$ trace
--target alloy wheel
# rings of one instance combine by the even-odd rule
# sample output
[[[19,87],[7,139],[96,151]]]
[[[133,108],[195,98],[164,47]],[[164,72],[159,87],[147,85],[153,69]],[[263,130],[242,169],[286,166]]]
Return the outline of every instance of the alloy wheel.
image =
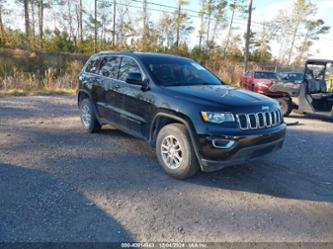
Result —
[[[171,135],[165,137],[162,141],[161,146],[161,150],[162,158],[165,164],[171,169],[176,169],[180,167],[183,160],[183,153],[182,148],[178,140],[175,136]]]

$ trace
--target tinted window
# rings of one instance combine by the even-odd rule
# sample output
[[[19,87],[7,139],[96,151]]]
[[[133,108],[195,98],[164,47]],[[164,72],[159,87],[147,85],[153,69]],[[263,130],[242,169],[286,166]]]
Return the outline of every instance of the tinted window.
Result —
[[[150,72],[156,82],[161,85],[166,86],[189,85],[202,85],[209,84],[218,85],[222,82],[214,75],[205,68],[199,64],[193,61],[185,59],[180,58],[160,57],[147,57],[142,59],[145,65]]]
[[[119,80],[126,81],[126,79],[128,75],[128,73],[141,73],[140,69],[135,60],[131,58],[127,57],[123,57],[122,60],[120,69],[119,74]]]
[[[277,74],[273,72],[255,72],[254,78],[259,79],[278,79]]]
[[[288,80],[293,81],[299,81],[303,80],[304,75],[300,73],[289,73],[287,76]]]
[[[107,56],[109,57],[104,57],[101,63],[99,73],[100,74],[106,77],[108,77],[116,79],[118,78],[119,67],[120,61],[120,57],[112,56]]]
[[[86,72],[91,73],[98,73],[99,66],[100,60],[100,58],[94,58],[90,60],[85,70]]]

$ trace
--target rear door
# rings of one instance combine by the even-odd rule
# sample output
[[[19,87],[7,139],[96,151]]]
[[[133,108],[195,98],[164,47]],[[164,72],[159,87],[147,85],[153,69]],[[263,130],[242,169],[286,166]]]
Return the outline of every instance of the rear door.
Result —
[[[120,122],[120,114],[117,108],[118,102],[116,87],[117,86],[115,80],[118,78],[120,62],[120,57],[116,56],[108,55],[109,56],[104,56],[101,62],[100,67],[99,73],[100,77],[100,84],[102,87],[102,92],[98,102],[97,103],[99,109],[103,116],[103,118],[112,123],[116,123],[116,124]]]
[[[96,104],[98,102],[103,98],[103,91],[104,93],[103,87],[100,83],[100,78],[98,74],[99,73],[99,69],[102,58],[98,56],[94,56],[96,57],[91,58],[83,73],[83,74],[80,75],[80,81],[84,89],[91,93],[92,100],[95,105],[98,116],[101,116],[101,111]]]

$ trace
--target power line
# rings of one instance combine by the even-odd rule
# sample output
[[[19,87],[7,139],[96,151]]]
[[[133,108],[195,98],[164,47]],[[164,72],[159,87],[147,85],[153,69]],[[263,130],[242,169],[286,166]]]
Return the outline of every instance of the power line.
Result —
[[[257,29],[258,31],[262,29],[262,28],[265,24],[264,23],[254,22],[252,20],[251,25],[251,30],[253,30]],[[117,5],[135,9],[139,9],[141,10],[144,8],[141,6],[136,6],[128,4],[118,2]],[[154,3],[147,0],[147,4],[156,5],[156,6],[165,7],[171,8],[177,10],[177,7],[161,4]],[[152,11],[162,12],[164,13],[175,14],[175,12],[154,8],[147,8],[147,10]],[[233,23],[244,26],[244,28],[247,24],[247,22],[240,19],[234,19]],[[333,43],[333,40],[332,40],[325,38],[320,38],[321,41],[327,40],[324,42],[329,43]],[[199,16],[195,15],[187,14],[188,17],[197,18],[202,18]],[[197,11],[188,9],[182,9],[185,11],[189,11],[197,13],[202,13]],[[139,3],[143,3],[143,1],[137,0],[130,0],[133,2]],[[211,20],[216,20],[216,18],[212,17]],[[205,14],[207,14],[206,12],[202,12]]]
[[[117,5],[118,5],[131,8],[137,9],[141,9],[143,8],[139,6],[135,6],[128,4],[121,3],[117,3]],[[147,10],[151,11],[155,11],[160,12],[174,14],[174,12],[170,11],[163,10],[154,8],[147,8]],[[233,21],[235,24],[242,25],[246,26],[246,21],[235,20]],[[263,24],[253,23],[251,24],[254,26],[259,27],[261,28]],[[187,16],[189,17],[196,18],[201,18],[200,16],[192,15],[188,14]],[[210,19],[215,20],[217,19],[213,17]],[[135,0],[136,1],[134,2],[140,2],[142,1]],[[133,0],[130,1],[135,1]],[[147,3],[149,3],[148,1]]]
[[[162,4],[152,2],[148,1],[147,0],[147,4],[149,4],[162,7],[168,8],[176,10],[178,10],[178,8],[174,6]],[[204,11],[200,11],[191,9],[183,8],[184,11],[195,13],[199,15],[207,15],[210,14]],[[138,3],[143,3],[143,1],[139,0],[130,0],[130,1]],[[252,24],[264,25],[262,24],[264,23],[252,21]],[[234,20],[245,21],[243,20],[238,18],[234,18]],[[194,17],[193,15],[189,15],[189,16]],[[196,15],[195,17],[197,17]]]

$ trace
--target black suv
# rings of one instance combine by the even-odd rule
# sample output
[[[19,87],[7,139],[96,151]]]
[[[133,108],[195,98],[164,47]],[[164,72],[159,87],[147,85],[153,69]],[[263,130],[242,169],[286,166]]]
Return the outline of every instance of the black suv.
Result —
[[[261,95],[244,90],[236,89],[227,85],[205,68],[191,59],[170,55],[133,52],[101,52],[91,57],[84,67],[80,75],[78,94],[78,104],[80,109],[82,125],[90,132],[97,132],[103,124],[109,124],[136,137],[146,140],[150,145],[156,148],[156,152],[159,163],[168,174],[178,178],[190,177],[200,169],[204,171],[214,171],[230,165],[239,164],[254,158],[264,155],[281,147],[283,143],[286,131],[286,126],[276,101]]]

